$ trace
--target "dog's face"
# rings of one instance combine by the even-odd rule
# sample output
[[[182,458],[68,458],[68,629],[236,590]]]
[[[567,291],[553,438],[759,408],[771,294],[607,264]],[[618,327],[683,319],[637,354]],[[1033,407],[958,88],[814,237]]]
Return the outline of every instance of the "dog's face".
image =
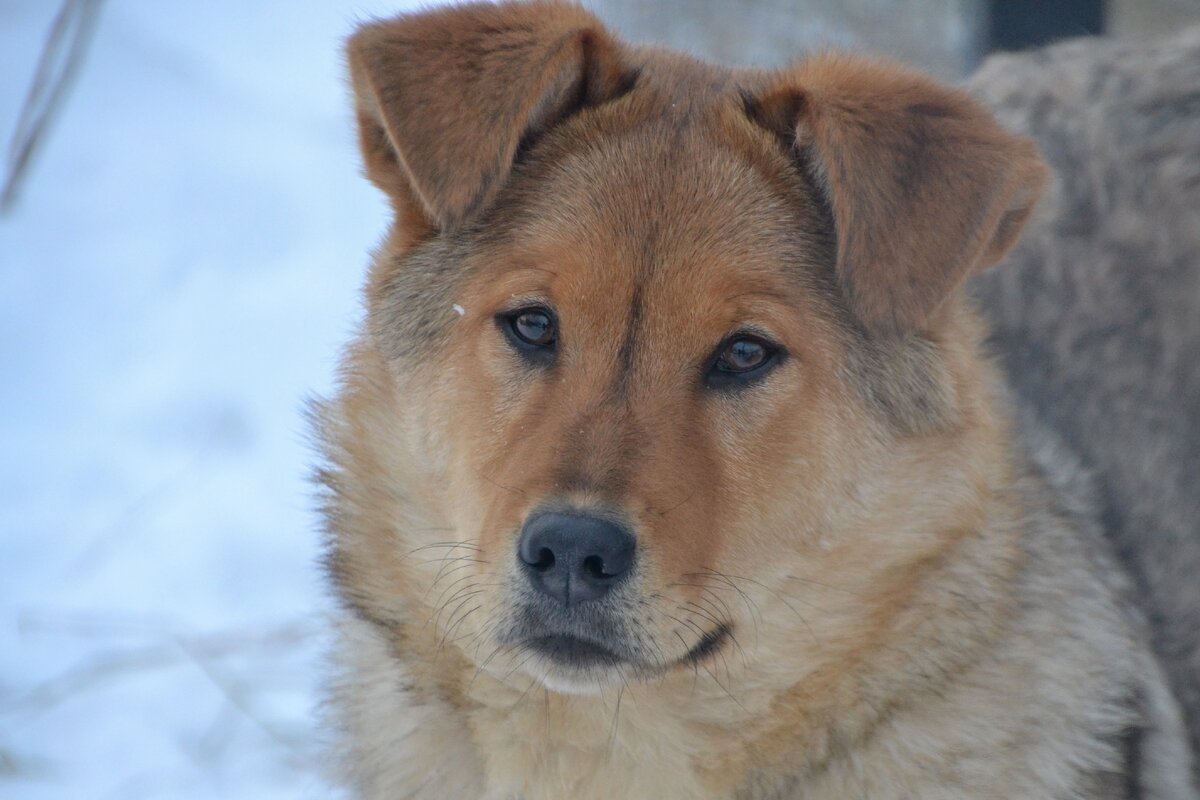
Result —
[[[567,149],[547,162],[532,162],[514,182],[512,203],[486,244],[472,240],[454,298],[463,315],[439,309],[453,323],[437,359],[450,374],[430,399],[443,417],[450,458],[445,472],[460,503],[453,525],[473,546],[497,584],[480,595],[499,642],[523,644],[541,655],[537,668],[568,674],[623,663],[651,672],[671,667],[724,639],[730,612],[694,606],[714,571],[757,576],[765,566],[743,556],[796,528],[804,496],[825,481],[819,453],[836,449],[821,418],[836,413],[836,327],[820,300],[829,294],[813,276],[822,247],[819,217],[788,184],[782,162],[766,177],[723,140],[729,133],[698,126],[673,140],[652,135],[637,121],[603,135],[602,146]],[[784,520],[770,501],[785,486],[796,487]],[[739,134],[751,147],[755,134],[745,121]]]
[[[952,498],[923,497],[915,518],[909,501],[927,485],[909,471],[937,454],[943,492],[973,479],[955,444],[975,410],[963,374],[965,359],[937,335],[958,318],[952,292],[970,272],[996,259],[1011,244],[1040,187],[1043,172],[1028,144],[1003,135],[969,100],[906,73],[834,58],[778,75],[733,73],[664,54],[624,49],[578,8],[546,5],[470,6],[366,27],[352,40],[350,52],[368,173],[392,198],[398,220],[371,276],[368,323],[357,380],[373,384],[346,404],[372,406],[342,444],[374,524],[333,543],[342,592],[383,620],[424,608],[440,645],[458,648],[479,670],[529,672],[553,688],[580,692],[616,680],[663,678],[735,649],[743,664],[770,657],[760,638],[789,638],[815,669],[864,646],[918,569],[954,540],[963,520]]]

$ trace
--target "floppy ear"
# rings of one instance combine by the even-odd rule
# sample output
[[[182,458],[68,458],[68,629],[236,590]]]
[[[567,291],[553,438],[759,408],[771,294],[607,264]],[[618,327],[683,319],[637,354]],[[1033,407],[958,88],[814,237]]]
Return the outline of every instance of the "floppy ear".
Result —
[[[391,197],[400,214],[415,202],[437,229],[452,228],[487,205],[507,178],[520,144],[581,108],[608,99],[621,90],[624,78],[617,64],[616,46],[594,17],[576,6],[551,2],[513,4],[472,3],[363,25],[348,41],[348,58],[355,97],[360,139],[368,176]]]
[[[831,212],[837,243],[836,275],[851,309],[870,334],[893,337],[925,328],[940,306],[969,276],[997,261],[1014,244],[1049,175],[1032,142],[1006,133],[979,103],[962,91],[944,87],[919,74],[884,63],[854,57],[826,55],[803,62],[779,76],[757,97],[747,96],[747,111],[755,120],[793,145]]]

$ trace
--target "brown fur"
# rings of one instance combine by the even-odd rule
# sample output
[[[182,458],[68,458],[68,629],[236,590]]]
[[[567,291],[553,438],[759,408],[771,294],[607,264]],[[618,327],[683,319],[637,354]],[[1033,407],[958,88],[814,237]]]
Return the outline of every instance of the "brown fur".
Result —
[[[729,71],[666,52],[625,47],[574,5],[469,5],[365,25],[348,47],[367,173],[392,198],[397,220],[371,268],[365,329],[348,351],[341,395],[320,409],[332,578],[345,607],[334,707],[345,734],[347,778],[366,796],[477,797],[1075,797],[1129,770],[1118,744],[1125,728],[1154,718],[1167,748],[1178,745],[1178,716],[1143,641],[1140,621],[1121,612],[1122,585],[1102,579],[1107,556],[1055,506],[1036,465],[1014,446],[993,366],[978,354],[984,330],[959,297],[959,285],[1011,247],[1046,178],[1031,143],[1006,133],[968,96],[891,65],[835,56],[817,57],[779,74]],[[516,566],[516,539],[529,513],[544,506],[596,509],[628,521],[639,541],[636,574],[609,598],[563,617],[571,631],[619,652],[621,664],[575,670],[538,657],[523,644],[548,624]],[[734,392],[709,389],[704,372],[715,347],[735,330],[751,330],[781,345],[786,355],[762,381]],[[524,365],[500,332],[497,316],[535,303],[553,308],[562,329],[553,367]],[[1182,779],[1170,773],[1151,797],[1183,797]]]

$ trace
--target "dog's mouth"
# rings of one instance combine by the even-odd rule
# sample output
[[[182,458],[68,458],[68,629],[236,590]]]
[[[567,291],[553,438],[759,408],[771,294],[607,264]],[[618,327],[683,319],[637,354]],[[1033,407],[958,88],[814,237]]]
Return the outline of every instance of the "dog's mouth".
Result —
[[[549,635],[529,639],[524,643],[527,647],[557,665],[566,667],[579,668],[613,666],[626,662],[626,658],[614,651],[600,644],[569,635]]]
[[[702,636],[696,644],[682,656],[669,663],[649,665],[639,659],[627,656],[601,643],[570,635],[558,634],[533,637],[525,640],[524,645],[557,666],[581,670],[616,666],[628,664],[656,673],[661,673],[679,665],[696,665],[717,652],[733,632],[728,624],[722,624]]]

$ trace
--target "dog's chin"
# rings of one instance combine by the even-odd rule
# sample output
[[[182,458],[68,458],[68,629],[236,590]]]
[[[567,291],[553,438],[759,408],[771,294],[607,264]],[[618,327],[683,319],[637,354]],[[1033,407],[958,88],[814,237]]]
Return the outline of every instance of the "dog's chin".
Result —
[[[594,694],[602,691],[611,683],[620,681],[623,673],[630,663],[627,658],[602,644],[567,635],[551,635],[527,639],[522,646],[536,656],[528,660],[525,670],[552,691],[564,694]]]
[[[619,669],[613,667],[587,671],[543,665],[542,667],[530,670],[533,676],[548,690],[559,694],[570,695],[593,695],[600,694],[611,685],[620,684]]]

